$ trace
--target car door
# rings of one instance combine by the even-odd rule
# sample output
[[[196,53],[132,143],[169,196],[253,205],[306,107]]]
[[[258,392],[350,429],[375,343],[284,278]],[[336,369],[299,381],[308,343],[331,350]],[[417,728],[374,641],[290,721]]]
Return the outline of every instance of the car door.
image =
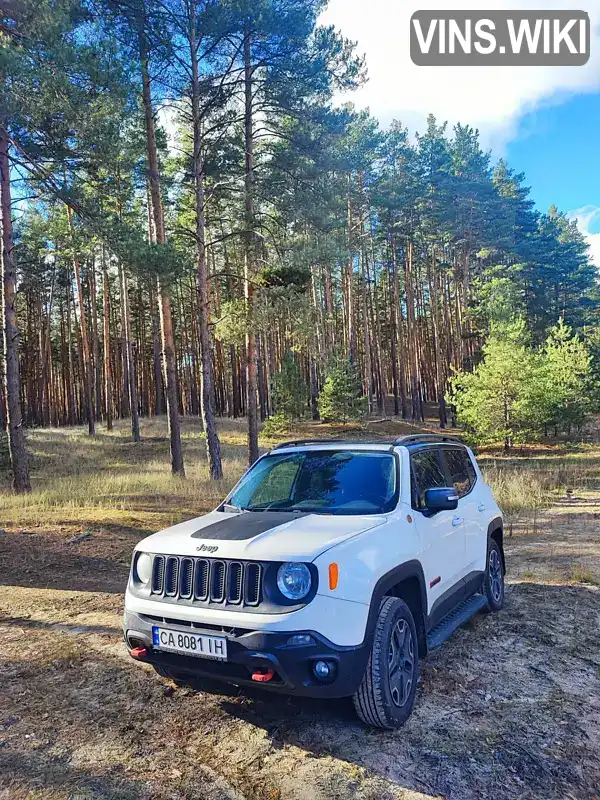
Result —
[[[481,520],[482,516],[478,507],[480,501],[476,487],[476,476],[475,471],[466,448],[446,446],[442,448],[442,453],[450,486],[454,487],[459,498],[456,514],[461,521],[460,526],[464,536],[465,546],[465,556],[463,566],[463,577],[480,568],[479,563],[481,559],[479,552],[482,540],[485,544],[486,535],[482,535]]]
[[[440,448],[436,446],[420,449],[411,454],[411,484],[412,504],[415,511],[415,519],[422,546],[422,562],[429,602],[429,614],[436,603],[448,605],[445,601],[451,597],[458,602],[462,587],[465,559],[465,544],[464,529],[457,511],[440,511],[434,514],[428,513],[424,503],[424,494],[427,489],[444,487],[448,486],[448,479]],[[450,607],[455,603],[449,602]]]

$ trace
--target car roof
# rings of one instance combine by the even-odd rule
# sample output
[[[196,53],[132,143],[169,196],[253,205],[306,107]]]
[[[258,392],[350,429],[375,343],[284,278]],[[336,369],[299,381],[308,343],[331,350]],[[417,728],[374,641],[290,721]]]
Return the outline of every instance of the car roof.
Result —
[[[390,452],[399,447],[406,447],[410,450],[426,447],[439,446],[455,446],[466,448],[465,444],[459,438],[442,435],[430,434],[412,434],[406,436],[402,436],[391,442],[371,441],[349,441],[345,439],[321,439],[299,440],[281,443],[273,448],[270,452],[278,452],[284,450],[304,451],[317,449],[330,450],[354,450]]]
[[[290,442],[280,444],[274,447],[270,452],[276,452],[292,450],[300,451],[305,450],[328,450],[373,451],[390,452],[395,445],[391,442],[388,443],[379,441],[363,441],[334,440],[317,440]]]

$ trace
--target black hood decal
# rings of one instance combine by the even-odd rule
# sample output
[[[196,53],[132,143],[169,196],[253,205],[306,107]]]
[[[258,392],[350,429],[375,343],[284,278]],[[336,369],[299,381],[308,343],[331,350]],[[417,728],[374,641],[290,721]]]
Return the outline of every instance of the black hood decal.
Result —
[[[307,515],[306,513],[290,512],[277,512],[264,511],[237,514],[223,513],[223,519],[197,531],[191,534],[191,538],[230,541],[248,540],[262,533],[286,523]]]

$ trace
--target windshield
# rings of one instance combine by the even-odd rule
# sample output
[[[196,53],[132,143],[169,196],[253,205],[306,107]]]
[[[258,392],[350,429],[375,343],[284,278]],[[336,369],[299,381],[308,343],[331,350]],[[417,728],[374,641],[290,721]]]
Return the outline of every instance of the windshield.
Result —
[[[269,455],[257,462],[227,499],[226,503],[244,510],[255,511],[295,511],[337,514],[369,514],[382,513],[392,510],[397,502],[398,482],[396,472],[396,460],[393,454],[368,451],[321,451],[313,451]]]

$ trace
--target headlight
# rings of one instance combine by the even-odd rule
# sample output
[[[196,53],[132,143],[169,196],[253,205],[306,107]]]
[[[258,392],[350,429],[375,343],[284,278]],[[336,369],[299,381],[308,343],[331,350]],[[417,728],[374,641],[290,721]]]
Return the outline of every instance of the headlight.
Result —
[[[307,566],[301,563],[285,563],[278,569],[277,578],[277,585],[281,593],[287,598],[291,600],[301,600],[309,593],[311,586],[311,574]]]
[[[138,581],[145,585],[150,581],[152,573],[152,557],[146,553],[139,553],[135,565],[135,571]]]

